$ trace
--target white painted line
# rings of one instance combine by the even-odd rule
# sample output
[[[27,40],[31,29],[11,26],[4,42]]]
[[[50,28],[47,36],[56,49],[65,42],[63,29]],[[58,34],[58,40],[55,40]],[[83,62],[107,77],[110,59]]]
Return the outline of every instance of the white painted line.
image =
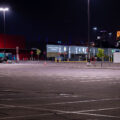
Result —
[[[4,104],[0,104],[2,107],[16,107],[14,105],[10,105]]]
[[[0,107],[0,109],[8,108],[12,108],[10,107]]]
[[[113,98],[107,98],[109,99],[105,99],[91,100],[87,100],[79,101],[67,102],[63,102],[55,103],[43,104],[40,106],[51,105],[60,105],[67,104],[71,104],[84,103],[95,102],[108,101],[113,101],[120,100],[120,98],[115,98],[111,99]],[[34,105],[33,104],[33,106],[34,106]],[[37,106],[38,106],[38,105],[37,104]]]
[[[74,112],[70,111],[63,111],[59,110],[47,109],[36,108],[32,108],[33,109],[46,110],[52,112],[58,112],[55,114],[73,114],[86,115],[90,116],[103,117],[112,118],[116,118],[120,119],[120,117],[116,116],[107,115],[97,114],[85,113],[85,112],[92,111],[94,110],[86,110],[85,109],[83,114],[83,111],[79,112],[81,111],[77,112],[79,111]],[[19,116],[13,117],[8,117],[0,118],[0,120],[12,119],[17,118],[33,117],[41,116],[54,115],[54,113],[47,113],[49,114],[45,114],[33,115]],[[100,109],[103,110],[117,109],[119,108],[107,108],[105,109]],[[31,107],[18,106],[18,107],[27,108],[31,108]]]
[[[49,98],[53,99],[53,96],[49,96],[47,97],[38,97],[34,98],[36,97],[32,98],[6,98],[0,99],[0,101],[8,101],[21,100],[33,100],[31,99],[37,100],[47,98],[51,99]],[[67,96],[54,96],[54,98],[77,98],[82,96],[73,95],[69,95]],[[11,94],[10,93],[10,95],[11,95]],[[14,94],[13,93],[13,95],[14,95]]]
[[[61,114],[78,114],[92,116],[101,117],[114,118],[120,118],[120,117],[116,116],[106,115],[97,114],[87,113],[85,112],[99,111],[107,110],[120,109],[120,107],[112,108],[104,108],[100,109],[88,110],[74,111],[65,111],[52,109],[42,108],[37,108],[26,106],[13,106],[16,107],[28,109],[39,110],[47,111],[52,112],[54,112],[49,114],[52,115],[54,114],[52,113]],[[46,114],[41,114],[41,116],[44,115],[48,115]],[[27,117],[25,116],[17,116],[20,117]],[[8,117],[5,118],[8,119]],[[11,118],[10,116],[9,118]]]
[[[78,82],[83,83],[94,82],[112,82],[113,80],[114,79],[104,80],[94,80],[88,79],[90,80],[83,80]],[[118,82],[117,80],[116,82]]]
[[[75,111],[75,113],[79,112],[78,113],[86,112],[84,113],[89,112],[102,111],[115,110],[120,109],[120,107],[115,107],[111,108],[108,108],[96,109],[87,110]]]
[[[112,82],[109,84],[120,84],[120,82]]]
[[[77,112],[73,112],[73,111],[62,111],[63,110],[45,109],[43,108],[43,109],[40,108],[32,108],[32,109],[37,109],[37,110],[45,110],[45,111],[55,112],[56,114],[81,114],[81,115],[96,116],[96,117],[107,117],[107,118],[120,118],[120,117],[117,116],[111,116],[111,115],[91,114],[91,113],[86,113],[82,111],[80,112],[77,111]],[[24,106],[21,106],[22,108],[24,107],[24,108],[31,108],[31,107],[24,107]],[[106,109],[113,109],[113,108],[106,108]],[[118,109],[118,108],[114,108],[114,109]],[[87,109],[86,111],[88,111]],[[120,107],[119,108],[120,108]],[[85,110],[84,110],[85,111]],[[53,114],[52,115],[53,115]]]
[[[48,105],[46,106],[51,105],[57,105],[70,104],[84,103],[95,102],[108,101],[115,101],[120,100],[120,98],[108,98],[104,99],[92,100],[84,100],[80,101],[66,102],[53,103],[43,104],[42,105],[40,104],[39,106],[45,106]],[[26,100],[31,99],[40,99],[38,98],[19,98],[21,99],[18,98],[17,100],[23,100],[28,99]],[[8,100],[6,101],[16,100],[16,97],[15,99],[8,98],[10,99],[0,99],[1,100]],[[56,97],[56,98],[60,98],[64,96],[62,96],[58,97],[60,96]],[[37,106],[39,105],[30,105],[33,106]],[[1,103],[0,105],[2,105]],[[44,98],[44,97],[43,96],[43,98]],[[46,97],[45,96],[45,98],[46,98]]]
[[[75,113],[78,114],[85,115],[98,117],[102,117],[111,118],[115,118],[120,119],[120,117],[116,116],[107,115],[97,114],[85,113]]]
[[[44,114],[32,115],[28,115],[20,116],[10,117],[6,117],[0,118],[0,120],[13,119],[18,118],[16,119],[21,118],[31,117],[29,118],[34,117],[46,116],[55,115],[52,113],[46,113],[48,114]]]
[[[69,113],[67,111],[57,110],[53,109],[41,108],[37,108],[29,106],[21,106],[15,105],[17,106],[13,105],[9,105],[0,104],[1,105],[3,105],[7,107],[8,106],[8,107],[21,108],[27,109],[40,110],[52,112],[57,113],[55,112],[60,113]]]
[[[28,109],[39,110],[47,111],[57,113],[71,113],[69,111],[65,111],[53,109],[42,108],[38,108],[26,106],[14,106],[16,107]]]
[[[0,75],[0,76],[4,76],[3,77],[10,75],[7,73],[3,73],[1,74]]]

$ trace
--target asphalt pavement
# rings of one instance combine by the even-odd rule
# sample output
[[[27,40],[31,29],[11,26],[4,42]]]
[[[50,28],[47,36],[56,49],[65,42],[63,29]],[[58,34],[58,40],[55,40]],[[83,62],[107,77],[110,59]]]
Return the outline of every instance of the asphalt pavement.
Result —
[[[0,120],[120,120],[120,64],[104,63],[102,69],[99,63],[90,65],[89,67],[86,63],[57,63],[41,61],[26,62],[28,61],[24,62],[9,64],[0,64]]]

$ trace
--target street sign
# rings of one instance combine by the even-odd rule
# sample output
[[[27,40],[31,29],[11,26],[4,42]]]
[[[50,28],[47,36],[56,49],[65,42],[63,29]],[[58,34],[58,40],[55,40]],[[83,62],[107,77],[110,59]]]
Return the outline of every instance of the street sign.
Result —
[[[37,55],[40,55],[41,51],[42,50],[37,49],[36,52]]]

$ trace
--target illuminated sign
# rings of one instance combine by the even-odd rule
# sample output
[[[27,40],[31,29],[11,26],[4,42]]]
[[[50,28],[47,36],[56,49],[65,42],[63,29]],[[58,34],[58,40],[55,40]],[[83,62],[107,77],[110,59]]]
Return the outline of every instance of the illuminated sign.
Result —
[[[67,50],[67,48],[65,46],[64,49],[65,53]]]
[[[117,40],[120,40],[120,31],[117,31]]]
[[[112,53],[116,52],[115,51],[115,49],[112,49]]]
[[[53,52],[53,53],[57,52],[60,53],[64,53],[68,51],[70,52],[68,53],[75,54],[87,54],[87,47],[81,47],[75,46],[71,46],[67,47],[69,46],[66,46],[62,45],[64,46],[60,45],[47,45],[47,51],[48,53]]]

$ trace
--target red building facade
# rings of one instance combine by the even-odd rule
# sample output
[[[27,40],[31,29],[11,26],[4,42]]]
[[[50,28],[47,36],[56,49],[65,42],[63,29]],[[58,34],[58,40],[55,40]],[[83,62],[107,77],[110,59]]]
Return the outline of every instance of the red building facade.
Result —
[[[25,44],[26,40],[24,36],[14,35],[12,35],[0,34],[0,53],[3,53],[5,50],[5,53],[11,53],[13,58],[17,57],[16,56],[16,47],[19,47],[19,53],[18,51],[19,55],[19,59],[21,60],[25,60],[30,59],[30,50],[26,49],[26,45]]]
[[[0,49],[16,49],[16,47],[19,47],[21,49],[25,49],[25,37],[23,36],[11,35],[7,35],[1,34],[0,37]]]

